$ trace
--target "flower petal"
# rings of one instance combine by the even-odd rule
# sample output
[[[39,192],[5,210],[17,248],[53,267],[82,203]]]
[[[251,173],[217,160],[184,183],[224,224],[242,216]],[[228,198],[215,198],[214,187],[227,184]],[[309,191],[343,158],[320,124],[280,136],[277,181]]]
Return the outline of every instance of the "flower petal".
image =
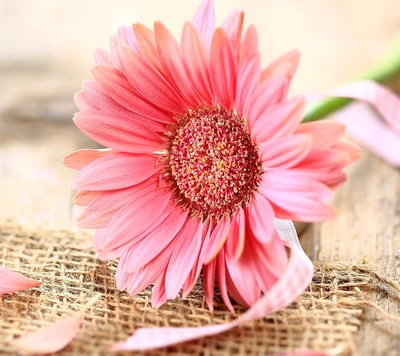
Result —
[[[262,81],[269,80],[279,77],[285,77],[290,81],[295,73],[298,67],[301,55],[298,50],[293,50],[279,57],[267,66],[263,71],[261,75]]]
[[[81,131],[90,138],[104,146],[106,146],[116,150],[133,153],[150,153],[161,149],[162,144],[162,140],[154,131],[132,119],[128,115],[103,111],[82,111],[75,114],[74,121]]]
[[[105,191],[100,194],[91,202],[80,216],[77,221],[78,226],[82,228],[97,229],[106,227],[115,214],[128,203],[137,199],[151,191],[162,188],[157,185],[158,179],[147,179],[147,180],[131,187],[115,190]]]
[[[117,69],[104,66],[96,65],[92,70],[93,75],[97,81],[109,96],[110,96],[121,105],[140,117],[160,122],[169,123],[173,123],[174,121],[171,115],[143,99],[134,89],[123,74],[122,72]]]
[[[217,259],[213,259],[211,262],[204,266],[203,271],[203,281],[205,293],[205,297],[207,305],[211,313],[212,311],[213,313],[213,300],[215,284],[215,274]]]
[[[176,40],[173,36],[163,24],[157,21],[154,25],[154,30],[158,54],[163,71],[164,76],[173,87],[185,104],[185,107],[196,107],[201,104],[192,87],[190,82],[187,77],[185,69],[182,60],[181,48]]]
[[[243,209],[239,207],[232,218],[227,239],[225,243],[225,247],[226,255],[227,259],[238,260],[242,254],[245,246],[245,217]]]
[[[307,196],[313,199],[319,200],[323,202],[329,202],[333,197],[333,191],[324,184],[315,179],[311,178],[296,170],[288,169],[274,170],[264,174],[262,178],[262,182],[258,190],[266,197],[278,196],[282,192],[286,192],[295,195],[300,195]]]
[[[63,164],[68,167],[75,170],[80,170],[97,159],[105,156],[112,153],[115,153],[115,151],[110,149],[81,149],[70,154],[65,157],[63,161]]]
[[[323,121],[309,122],[305,123],[301,123],[298,127],[295,132],[297,134],[307,134],[312,136],[313,140],[313,149],[319,149],[328,148],[338,141],[345,131],[347,126],[339,122],[328,120]]]
[[[252,200],[250,201],[249,205],[246,209],[246,216],[248,223],[248,228],[252,233],[255,238],[261,243],[265,244],[270,242],[275,233],[274,223],[273,222],[274,216],[274,212],[269,202],[264,196],[260,194],[256,194]]]
[[[313,144],[313,139],[310,135],[302,134],[293,135],[272,140],[264,145],[260,145],[260,158],[266,170],[278,167],[280,169],[293,167],[304,159],[308,155],[312,148]]]
[[[202,231],[202,235],[201,248],[196,259],[196,262],[191,271],[183,286],[182,298],[186,298],[193,288],[197,281],[204,263],[206,248],[210,235],[211,231],[211,223],[209,218],[203,225]]]
[[[157,165],[158,158],[156,156],[141,154],[135,154],[115,152],[104,156],[94,161],[88,165],[77,174],[72,184],[74,189],[91,191],[98,190],[109,190],[120,189],[135,185],[144,181],[152,176],[162,168],[162,165]]]
[[[182,58],[188,79],[191,83],[193,89],[196,93],[198,97],[202,99],[204,105],[212,105],[211,86],[208,63],[208,54],[205,49],[200,37],[196,30],[190,22],[185,24],[182,34],[181,45]]]
[[[127,255],[125,266],[125,270],[128,272],[133,272],[143,267],[155,258],[172,242],[172,243],[183,226],[187,217],[187,212],[182,212],[181,208],[178,207],[171,212],[159,227],[150,232],[143,240],[133,247],[131,247]]]
[[[230,229],[230,219],[225,219],[219,221],[212,230],[209,241],[206,247],[205,258],[205,265],[211,262],[219,252],[225,243],[229,233]]]
[[[170,84],[159,71],[159,70],[152,65],[145,58],[128,47],[122,45],[118,47],[118,57],[121,67],[129,82],[139,95],[144,99],[150,102],[161,109],[174,113],[181,112],[183,109],[183,105],[177,94]]]
[[[75,205],[82,206],[86,206],[90,204],[93,200],[100,196],[103,192],[101,191],[79,191],[75,196],[73,200],[73,202]]]
[[[169,299],[174,298],[182,287],[191,270],[196,262],[196,258],[201,247],[202,235],[202,220],[189,217],[174,240],[175,247],[170,259],[166,272],[165,280],[166,286],[166,293]]]
[[[210,47],[211,42],[212,38],[215,28],[215,9],[213,0],[203,0],[203,1],[194,16],[192,22],[195,28],[196,28],[205,44],[207,49]]]
[[[216,103],[221,105],[227,109],[231,109],[235,99],[237,75],[237,59],[234,53],[232,45],[224,31],[221,29],[217,29],[214,34],[211,46],[210,65],[210,70],[211,80],[215,97]]]
[[[222,25],[222,28],[226,33],[232,42],[232,43],[237,50],[239,49],[243,27],[244,17],[244,13],[243,11],[233,10],[224,21]]]
[[[300,123],[305,106],[304,98],[300,97],[295,97],[290,100],[275,106],[268,110],[255,121],[251,134],[253,140],[259,143],[266,143],[274,138],[287,136],[293,133]]]
[[[131,201],[123,208],[118,211],[111,220],[107,227],[104,244],[102,247],[103,250],[112,250],[128,243],[151,227],[154,223],[162,214],[166,208],[171,196],[171,192],[169,191],[159,192],[155,189],[154,191],[150,191],[146,194],[137,198],[136,200]]]
[[[0,266],[0,295],[20,291],[27,289],[33,288],[42,284],[42,282],[29,279],[23,276],[4,267]]]
[[[154,286],[152,293],[152,298],[151,302],[153,308],[157,308],[159,307],[166,302],[169,298],[167,294],[166,285],[166,273],[165,271],[161,273],[161,274],[157,279]]]
[[[131,48],[136,51],[139,52],[139,48],[135,34],[132,26],[123,26],[118,29],[118,37]]]
[[[249,129],[251,130],[255,124],[267,111],[286,98],[289,82],[284,77],[280,77],[263,83],[255,90],[253,95],[250,98],[248,103],[242,108],[244,116],[246,116]]]
[[[237,84],[236,93],[236,108],[241,112],[246,112],[246,106],[253,93],[259,82],[260,78],[260,57],[259,53],[255,53],[252,57],[248,57],[244,62],[240,64],[238,72]]]
[[[81,320],[81,315],[78,314],[63,318],[39,330],[13,340],[11,344],[19,350],[29,354],[47,354],[54,353],[63,349],[72,341],[80,330]]]

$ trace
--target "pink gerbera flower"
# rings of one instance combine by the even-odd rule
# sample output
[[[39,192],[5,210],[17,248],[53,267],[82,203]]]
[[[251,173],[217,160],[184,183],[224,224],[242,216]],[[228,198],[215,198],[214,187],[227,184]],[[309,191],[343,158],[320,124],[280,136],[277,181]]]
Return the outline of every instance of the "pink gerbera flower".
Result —
[[[99,150],[79,150],[64,159],[67,166],[80,170],[72,185],[80,191],[75,199],[75,204],[87,206],[79,221],[80,227],[98,229],[93,244],[101,259],[120,258],[116,277],[118,287],[134,295],[155,281],[152,303],[156,306],[175,296],[183,287],[183,295],[189,294],[203,267],[207,303],[212,308],[214,282],[216,277],[224,302],[232,309],[229,296],[244,305],[251,305],[276,282],[288,262],[287,253],[273,226],[274,217],[304,221],[323,221],[334,217],[334,211],[326,204],[332,198],[332,190],[346,179],[342,169],[358,157],[358,151],[353,146],[338,141],[344,130],[344,125],[334,122],[301,123],[305,102],[302,97],[287,98],[288,87],[299,61],[298,51],[289,52],[261,70],[256,29],[252,25],[242,36],[243,12],[234,12],[226,19],[221,28],[214,29],[214,9],[212,1],[205,0],[191,22],[185,23],[180,44],[160,22],[155,23],[154,31],[139,24],[122,28],[111,40],[111,51],[97,50],[95,54],[94,81],[87,81],[75,98],[79,111],[73,121],[88,137],[111,149]]]

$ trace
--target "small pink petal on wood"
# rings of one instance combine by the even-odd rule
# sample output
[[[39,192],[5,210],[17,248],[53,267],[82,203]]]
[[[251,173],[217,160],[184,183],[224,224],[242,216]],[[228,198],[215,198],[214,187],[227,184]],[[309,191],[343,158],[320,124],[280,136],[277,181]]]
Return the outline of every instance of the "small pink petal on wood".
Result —
[[[208,336],[219,334],[232,328],[242,323],[257,320],[281,309],[293,302],[304,290],[310,282],[313,274],[313,265],[303,251],[297,237],[293,224],[289,221],[275,220],[275,227],[280,237],[283,241],[291,250],[291,254],[288,265],[277,281],[264,296],[263,296],[248,310],[238,318],[229,323],[201,327],[185,328],[146,328],[138,329],[133,336],[129,337],[126,341],[114,345],[113,349],[120,351],[134,351],[154,349],[168,346]]]
[[[0,266],[0,295],[11,293],[28,289],[33,288],[42,284],[42,282],[29,279],[23,276],[4,267]]]
[[[10,343],[17,349],[31,355],[44,355],[60,351],[68,345],[76,336],[80,329],[81,321],[81,315],[75,313],[75,315],[63,318],[35,332],[30,333],[15,339]]]

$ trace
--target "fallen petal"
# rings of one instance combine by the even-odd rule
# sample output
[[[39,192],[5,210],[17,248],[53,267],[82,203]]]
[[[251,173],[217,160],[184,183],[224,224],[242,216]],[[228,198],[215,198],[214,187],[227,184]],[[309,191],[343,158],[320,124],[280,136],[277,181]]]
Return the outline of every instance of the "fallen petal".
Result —
[[[4,267],[0,266],[0,295],[24,290],[32,288],[42,284],[42,282],[29,279],[15,272],[11,271]]]
[[[75,337],[80,329],[81,323],[81,314],[76,314],[61,319],[35,332],[30,333],[15,339],[11,341],[11,345],[12,345],[19,350],[24,352],[30,355],[35,354],[43,355],[60,351],[70,343]]]

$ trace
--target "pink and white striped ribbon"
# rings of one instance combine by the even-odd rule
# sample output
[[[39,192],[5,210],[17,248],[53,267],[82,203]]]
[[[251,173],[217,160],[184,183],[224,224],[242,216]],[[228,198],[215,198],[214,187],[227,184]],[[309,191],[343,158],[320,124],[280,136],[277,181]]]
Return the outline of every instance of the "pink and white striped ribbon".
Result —
[[[269,291],[265,294],[250,308],[243,314],[233,321],[229,323],[199,327],[173,328],[146,328],[138,329],[134,334],[125,341],[115,345],[114,350],[145,350],[163,347],[221,333],[243,323],[257,320],[282,309],[293,302],[306,288],[310,284],[313,273],[313,265],[302,249],[293,224],[291,221],[275,219],[275,227],[280,237],[283,241],[291,250],[289,261],[287,267],[277,282],[273,285]]]

